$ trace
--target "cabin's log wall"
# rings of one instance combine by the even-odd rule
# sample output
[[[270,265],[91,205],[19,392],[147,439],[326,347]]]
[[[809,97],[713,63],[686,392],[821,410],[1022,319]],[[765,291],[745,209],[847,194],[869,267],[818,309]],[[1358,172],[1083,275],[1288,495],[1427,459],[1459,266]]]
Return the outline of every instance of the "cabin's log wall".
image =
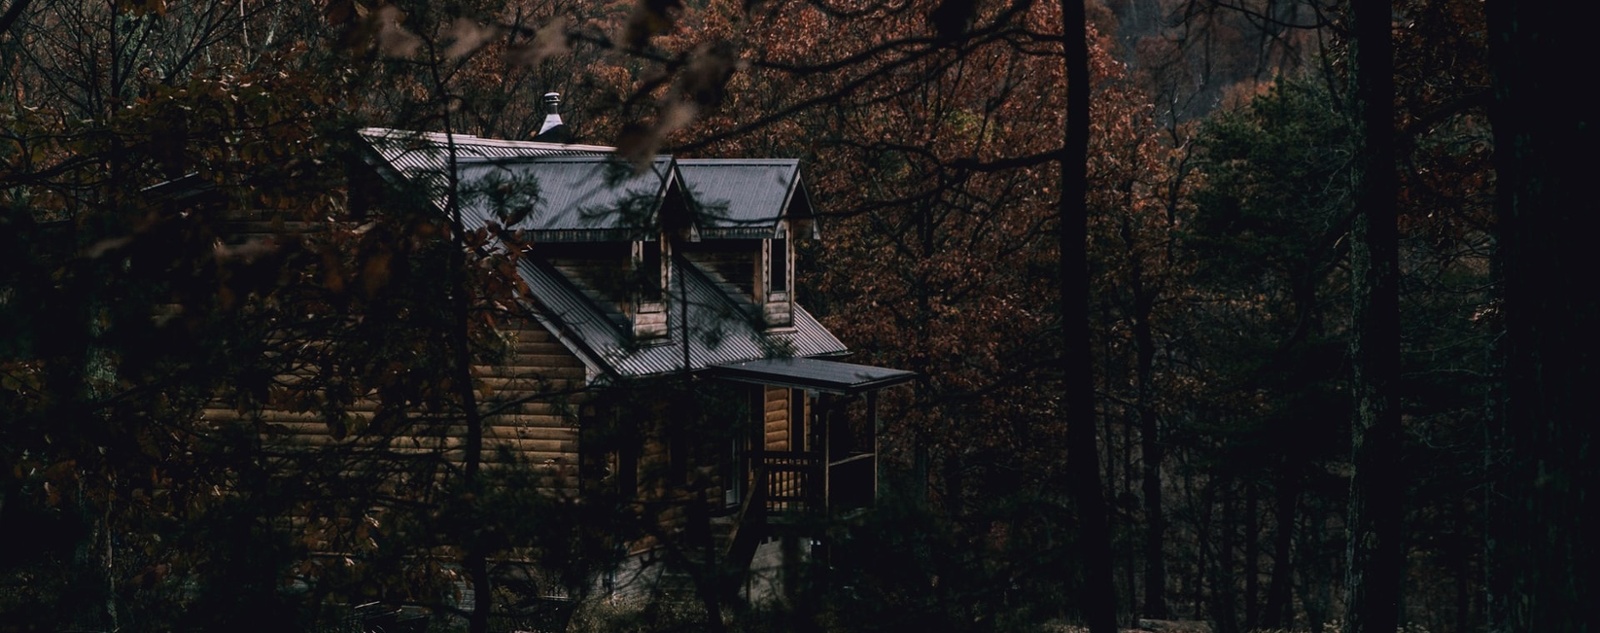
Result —
[[[539,324],[527,319],[502,320],[500,334],[508,346],[502,362],[472,366],[483,424],[482,463],[488,468],[527,467],[539,476],[540,488],[555,495],[578,493],[578,432],[576,412],[584,397],[586,367]],[[429,421],[427,412],[415,411],[413,423],[402,429],[377,429],[372,424],[379,408],[376,398],[357,398],[343,413],[344,434],[339,438],[325,413],[269,407],[259,411],[240,412],[219,401],[206,409],[207,418],[219,423],[263,422],[265,445],[281,451],[314,449],[342,444],[371,448],[381,446],[393,454],[432,454],[458,467],[465,461],[466,424],[458,413],[445,420]],[[308,378],[303,375],[279,376],[280,383],[289,384]]]
[[[793,322],[793,302],[789,300],[789,293],[785,292],[767,293],[767,299],[761,308],[765,325],[777,327],[791,326]]]
[[[790,430],[791,390],[787,388],[768,386],[764,388],[764,407],[763,426],[764,448],[768,451],[787,451],[796,448],[795,443],[791,441]]]
[[[713,273],[726,283],[725,290],[752,302],[756,302],[756,281],[760,268],[760,253],[758,249],[743,245],[727,245],[715,246],[705,243],[689,245],[684,253],[686,257],[703,269]]]
[[[480,395],[480,408],[484,413],[484,461],[510,459],[514,462],[532,466],[555,478],[551,483],[560,492],[574,494],[578,492],[578,444],[577,407],[582,398],[586,375],[584,364],[543,327],[529,319],[517,319],[501,325],[501,336],[508,338],[509,350],[504,363],[474,366]]]

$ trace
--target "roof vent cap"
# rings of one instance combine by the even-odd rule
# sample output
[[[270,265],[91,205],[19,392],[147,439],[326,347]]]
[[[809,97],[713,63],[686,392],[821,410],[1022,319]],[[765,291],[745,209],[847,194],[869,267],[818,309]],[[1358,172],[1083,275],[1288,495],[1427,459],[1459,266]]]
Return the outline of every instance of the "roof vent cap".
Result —
[[[547,108],[547,113],[540,129],[533,137],[535,141],[559,143],[571,143],[573,139],[569,129],[562,120],[559,111],[561,99],[560,94],[556,92],[548,92],[543,95],[543,101]]]
[[[561,99],[560,94],[556,92],[548,92],[543,95],[543,100],[547,108],[547,114],[539,131],[537,136],[542,136],[557,128],[564,126],[559,110]]]

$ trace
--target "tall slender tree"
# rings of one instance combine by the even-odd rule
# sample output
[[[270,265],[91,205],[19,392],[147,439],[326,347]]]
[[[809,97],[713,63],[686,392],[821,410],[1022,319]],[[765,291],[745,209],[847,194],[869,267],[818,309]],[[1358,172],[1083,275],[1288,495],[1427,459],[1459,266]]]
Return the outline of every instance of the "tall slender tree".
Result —
[[[1393,631],[1398,626],[1400,590],[1404,559],[1402,527],[1406,483],[1398,392],[1400,372],[1399,280],[1394,125],[1392,10],[1389,1],[1357,0],[1353,2],[1356,98],[1359,108],[1362,167],[1359,171],[1351,249],[1353,305],[1351,350],[1355,407],[1349,527],[1346,630],[1352,633]]]
[[[1599,211],[1592,192],[1593,154],[1597,116],[1585,84],[1561,73],[1572,61],[1585,58],[1594,8],[1512,0],[1494,0],[1487,7],[1494,95],[1490,113],[1494,136],[1500,264],[1503,276],[1504,342],[1504,400],[1499,438],[1507,466],[1499,479],[1489,541],[1492,631],[1593,631],[1594,569],[1600,558],[1595,542],[1593,483],[1600,479],[1600,460],[1595,459],[1596,432],[1589,400],[1600,375],[1595,356],[1600,343],[1595,324],[1600,315],[1600,293],[1594,283],[1565,283],[1571,273],[1583,269],[1591,247],[1587,231],[1576,230]]]
[[[1091,633],[1114,633],[1116,612],[1110,540],[1096,447],[1093,363],[1089,325],[1089,272],[1087,266],[1088,209],[1088,166],[1090,94],[1088,33],[1084,0],[1062,2],[1062,30],[1067,96],[1066,129],[1060,161],[1059,241],[1062,338],[1061,361],[1066,405],[1060,409],[1066,430],[1068,487],[1078,509],[1085,578],[1082,602]]]

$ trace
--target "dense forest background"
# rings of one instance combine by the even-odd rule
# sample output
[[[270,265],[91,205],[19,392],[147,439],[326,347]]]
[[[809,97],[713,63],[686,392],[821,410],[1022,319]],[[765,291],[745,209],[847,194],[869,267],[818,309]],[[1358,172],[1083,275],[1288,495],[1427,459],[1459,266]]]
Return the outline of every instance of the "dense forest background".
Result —
[[[625,626],[829,630],[1036,630],[1046,622],[1202,621],[1214,630],[1581,631],[1595,549],[1585,527],[1594,443],[1579,399],[1594,383],[1595,286],[1580,277],[1593,122],[1579,79],[1559,72],[1579,60],[1586,15],[1511,1],[1115,0],[1083,3],[673,0],[374,2],[8,0],[0,14],[0,478],[0,630],[312,629],[342,606],[371,600],[444,605],[457,580],[483,587],[494,555],[512,550],[541,562],[552,578],[511,579],[465,621],[486,631],[492,610],[517,603],[516,584],[574,587],[616,560],[586,527],[615,520],[601,507],[519,495],[525,472],[420,461],[387,449],[306,457],[272,453],[258,430],[205,417],[206,402],[294,407],[338,436],[397,437],[421,428],[474,430],[485,406],[470,365],[497,353],[493,315],[515,302],[508,257],[465,258],[492,237],[455,228],[442,243],[424,208],[378,211],[346,177],[355,128],[374,125],[526,140],[545,119],[540,94],[561,92],[564,120],[582,142],[615,145],[624,156],[800,157],[822,218],[823,240],[804,245],[800,298],[867,362],[918,371],[915,386],[886,395],[884,443],[903,485],[841,548],[829,578],[785,605],[675,621],[675,609],[651,604]],[[239,212],[252,215],[262,239],[237,239]],[[364,396],[385,403],[371,420],[349,415]],[[309,366],[316,378],[285,386],[272,379]],[[191,212],[194,195],[234,214]]]

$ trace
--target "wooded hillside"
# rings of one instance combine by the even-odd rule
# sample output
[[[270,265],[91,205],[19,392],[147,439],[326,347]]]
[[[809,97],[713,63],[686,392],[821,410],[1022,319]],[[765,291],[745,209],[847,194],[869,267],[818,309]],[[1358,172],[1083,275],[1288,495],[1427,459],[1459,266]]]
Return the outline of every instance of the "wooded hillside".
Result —
[[[1205,622],[1211,631],[1582,631],[1592,589],[1594,440],[1582,398],[1595,382],[1596,285],[1582,279],[1595,110],[1578,75],[1589,11],[1522,0],[799,1],[260,0],[0,0],[0,534],[0,630],[334,629],[361,603],[427,608],[435,628],[510,629],[499,617],[560,590],[581,600],[648,524],[618,525],[619,498],[578,502],[579,472],[544,463],[577,437],[579,362],[547,381],[506,374],[507,355],[555,350],[556,341],[518,310],[516,236],[463,226],[455,181],[410,189],[372,177],[355,130],[371,126],[527,140],[541,128],[544,92],[561,92],[563,120],[578,142],[610,146],[639,165],[655,156],[799,158],[823,240],[788,242],[797,253],[792,292],[865,363],[917,371],[918,380],[880,400],[883,499],[837,538],[780,602],[723,604],[711,593],[652,603],[595,628],[750,630],[1018,630],[1155,628],[1163,621]],[[280,451],[273,439],[332,438],[325,451]],[[507,558],[527,563],[516,575],[490,573]],[[709,421],[720,404],[682,407]],[[762,411],[791,406],[775,389]],[[506,419],[533,420],[513,438]]]

